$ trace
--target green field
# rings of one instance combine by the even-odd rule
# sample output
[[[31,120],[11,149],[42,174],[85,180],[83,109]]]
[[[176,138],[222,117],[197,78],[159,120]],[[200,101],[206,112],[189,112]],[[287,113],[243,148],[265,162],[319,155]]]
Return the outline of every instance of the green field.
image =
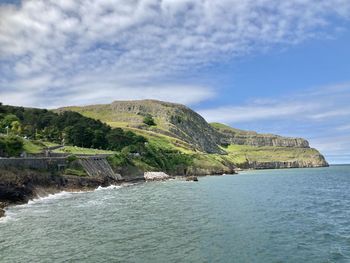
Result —
[[[87,154],[91,155],[100,154],[113,154],[116,152],[112,151],[104,150],[85,148],[73,146],[65,146],[59,149],[52,151],[56,153],[60,153],[79,154]]]

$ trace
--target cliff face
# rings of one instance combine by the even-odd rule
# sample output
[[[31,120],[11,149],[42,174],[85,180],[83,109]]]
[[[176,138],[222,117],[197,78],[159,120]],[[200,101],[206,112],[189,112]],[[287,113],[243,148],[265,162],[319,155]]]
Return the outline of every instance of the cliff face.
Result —
[[[153,100],[143,100],[139,101],[116,101],[110,104],[100,105],[94,105],[82,107],[69,107],[56,110],[61,111],[69,110],[76,111],[86,116],[103,121],[109,124],[113,127],[119,127],[131,130],[145,136],[150,140],[158,140],[162,134],[161,140],[166,141],[167,145],[190,153],[199,152],[206,154],[219,154],[228,156],[228,163],[242,166],[248,168],[276,168],[299,167],[316,167],[328,165],[323,156],[316,150],[309,147],[309,143],[305,139],[299,138],[291,138],[268,134],[259,134],[255,132],[236,129],[219,123],[208,124],[202,116],[187,107],[183,105]],[[149,126],[143,123],[143,120],[146,115],[151,115],[156,122],[156,126]],[[229,146],[246,146],[249,148],[239,147],[232,152]],[[204,170],[210,170],[210,163]],[[212,156],[212,163],[214,163],[216,157]],[[198,162],[197,169],[202,165]]]
[[[318,156],[313,160],[309,161],[300,160],[294,161],[277,161],[271,162],[273,161],[265,162],[261,162],[257,161],[249,162],[248,168],[253,169],[275,169],[296,168],[308,168],[323,167],[328,166],[327,162],[325,160],[322,155]]]
[[[215,128],[218,133],[220,143],[225,144],[230,144],[245,145],[261,147],[263,146],[288,147],[309,148],[309,144],[307,140],[300,138],[294,138],[284,137],[276,135],[270,134],[259,134],[253,131],[246,131],[238,129],[233,128],[219,123],[212,123],[211,126]]]

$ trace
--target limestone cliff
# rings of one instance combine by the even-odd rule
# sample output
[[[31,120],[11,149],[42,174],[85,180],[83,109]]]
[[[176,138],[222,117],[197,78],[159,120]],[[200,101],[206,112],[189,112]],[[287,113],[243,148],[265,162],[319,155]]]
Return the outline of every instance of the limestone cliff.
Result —
[[[224,144],[233,144],[242,145],[259,146],[257,147],[263,146],[288,147],[309,148],[309,144],[307,140],[300,138],[294,138],[284,137],[276,135],[270,134],[259,134],[253,131],[246,131],[230,127],[223,124],[217,123],[212,123],[211,126],[215,128],[219,133],[219,143]]]

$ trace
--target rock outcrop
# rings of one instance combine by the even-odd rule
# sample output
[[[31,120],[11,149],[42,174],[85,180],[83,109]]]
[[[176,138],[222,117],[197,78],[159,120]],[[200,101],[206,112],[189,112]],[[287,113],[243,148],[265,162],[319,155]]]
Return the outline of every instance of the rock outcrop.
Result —
[[[198,178],[195,176],[187,176],[186,179],[186,181],[191,181],[198,182]]]
[[[289,161],[281,162],[283,161],[277,162],[256,162],[258,161],[249,162],[249,166],[247,166],[251,169],[275,169],[296,168],[308,168],[323,167],[328,166],[328,164],[325,160],[321,154],[320,159],[320,160],[315,159],[314,161],[305,161],[301,160],[295,161]]]
[[[144,177],[146,181],[160,181],[169,179],[171,177],[167,174],[162,172],[145,172]]]
[[[247,145],[260,147],[264,146],[283,147],[288,147],[309,148],[309,144],[307,140],[300,138],[295,138],[283,137],[278,135],[268,134],[259,134],[253,131],[248,131],[237,129],[218,123],[212,123],[211,125],[215,128],[218,133],[217,136],[219,144],[228,144]]]
[[[167,174],[163,172],[145,172],[144,175],[145,180],[148,181],[158,181],[170,179],[170,176]]]

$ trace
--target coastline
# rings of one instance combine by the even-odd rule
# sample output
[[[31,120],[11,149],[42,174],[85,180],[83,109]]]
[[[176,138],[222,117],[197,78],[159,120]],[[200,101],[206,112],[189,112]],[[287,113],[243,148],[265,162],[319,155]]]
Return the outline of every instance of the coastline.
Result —
[[[143,177],[139,176],[135,177],[127,177],[121,181],[111,180],[110,178],[94,177],[64,176],[62,175],[55,176],[49,175],[51,181],[41,181],[37,178],[46,176],[48,174],[37,171],[27,171],[16,171],[17,175],[13,177],[13,181],[17,181],[17,185],[12,182],[6,182],[8,184],[0,183],[0,220],[6,217],[6,208],[10,206],[27,204],[28,202],[65,192],[76,193],[94,191],[100,188],[107,188],[113,186],[122,186],[123,184],[159,181],[165,181],[173,179],[180,179],[188,181],[197,181],[197,177],[214,176],[222,176],[227,174],[205,175],[201,173],[195,176],[191,175],[192,176],[169,176],[165,178],[156,178],[151,180],[147,180]],[[28,179],[28,172],[32,177],[25,182],[18,181],[19,178]],[[0,178],[2,175],[0,172]]]
[[[9,170],[0,170],[0,218],[6,216],[6,207],[14,205],[18,205],[25,204],[32,200],[50,195],[59,193],[64,191],[69,192],[80,192],[93,191],[100,187],[108,187],[112,185],[120,185],[124,183],[141,182],[143,179],[139,177],[129,178],[119,181],[106,177],[83,177],[68,175],[55,175],[47,172],[30,170],[20,170],[13,169]]]
[[[258,168],[254,168],[244,169],[238,168],[230,173],[220,173],[204,174],[202,171],[194,175],[182,175],[170,176],[167,178],[162,178],[151,180],[146,180],[144,176],[127,176],[122,180],[116,180],[106,177],[84,177],[69,175],[54,175],[47,172],[31,170],[18,170],[14,169],[7,171],[0,171],[0,219],[6,217],[6,208],[13,205],[19,205],[26,204],[30,201],[65,192],[83,192],[94,191],[101,187],[120,186],[126,183],[137,183],[149,181],[163,181],[171,179],[183,179],[189,181],[197,181],[197,177],[234,175],[245,171],[262,170]],[[283,169],[292,169],[290,167]],[[276,168],[280,170],[284,168]]]

